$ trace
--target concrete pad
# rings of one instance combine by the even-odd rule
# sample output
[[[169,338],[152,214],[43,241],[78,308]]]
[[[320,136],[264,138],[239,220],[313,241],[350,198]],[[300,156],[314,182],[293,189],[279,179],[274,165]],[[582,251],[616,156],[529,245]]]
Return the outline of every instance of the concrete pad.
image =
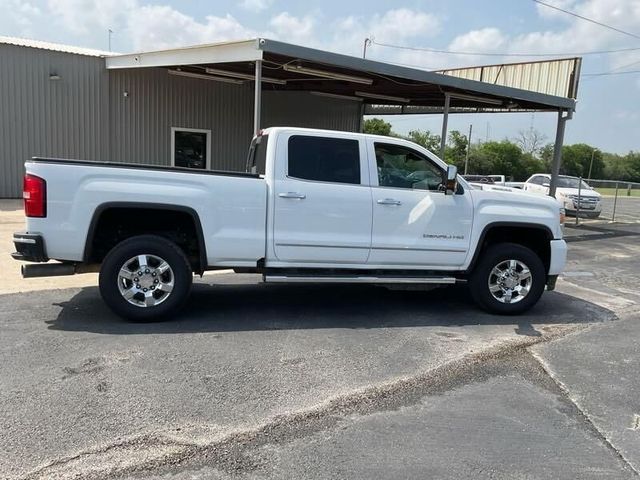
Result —
[[[0,432],[0,470],[8,478],[15,478],[55,462],[64,466],[65,459],[82,454],[98,456],[115,451],[112,447],[123,442],[147,447],[125,451],[128,462],[144,461],[169,438],[181,445],[205,444],[234,431],[254,428],[277,416],[314,408],[330,399],[425,372],[456,359],[502,345],[517,345],[584,324],[614,318],[609,311],[557,293],[547,293],[535,308],[521,317],[498,317],[482,313],[471,303],[464,289],[454,288],[429,292],[391,292],[378,287],[290,286],[257,284],[257,278],[219,275],[214,286],[198,285],[181,320],[152,324],[131,324],[118,319],[106,309],[95,288],[60,290],[1,296],[0,347]],[[39,470],[42,478],[50,478],[46,470]],[[243,278],[246,284],[229,285]]]
[[[635,315],[610,325],[602,325],[585,332],[568,336],[555,342],[535,347],[533,351],[553,377],[563,385],[569,396],[588,417],[598,429],[636,470],[640,473],[640,383],[637,376],[640,371],[640,317]]]
[[[52,289],[78,287],[97,285],[97,274],[88,274],[59,277],[50,277],[23,279],[21,275],[20,267],[22,263],[14,260],[10,255],[15,249],[12,240],[14,232],[25,230],[25,219],[21,200],[0,200],[0,273],[0,294],[45,290]]]

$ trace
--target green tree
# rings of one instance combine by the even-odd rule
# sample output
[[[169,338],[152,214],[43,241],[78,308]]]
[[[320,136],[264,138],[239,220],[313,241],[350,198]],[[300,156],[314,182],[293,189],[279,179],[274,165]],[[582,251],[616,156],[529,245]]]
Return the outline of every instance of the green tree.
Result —
[[[468,141],[467,136],[462,134],[456,130],[452,130],[449,135],[448,143],[445,149],[445,159],[448,163],[453,164],[457,167],[460,172],[463,172],[465,159],[468,146]]]
[[[363,133],[380,135],[387,136],[392,136],[392,128],[391,124],[379,118],[365,119]]]
[[[428,130],[411,130],[406,138],[409,140],[422,146],[433,153],[438,154],[440,150],[441,136],[432,133]]]
[[[498,142],[494,141],[484,143],[470,151],[469,168],[469,174],[501,174],[508,178],[512,178],[515,180],[521,180],[526,177],[526,173],[523,169],[523,154],[519,146],[507,140]]]
[[[520,172],[518,175],[514,175],[514,181],[517,177],[517,181],[523,181],[527,179],[534,174],[539,173],[546,171],[545,164],[541,159],[536,157],[530,153],[523,153],[521,160],[520,167]]]
[[[575,144],[563,146],[562,153],[561,173],[568,175],[588,177],[592,157],[593,155],[593,162],[591,174],[591,178],[602,178],[605,166],[602,156],[602,152],[586,144]]]

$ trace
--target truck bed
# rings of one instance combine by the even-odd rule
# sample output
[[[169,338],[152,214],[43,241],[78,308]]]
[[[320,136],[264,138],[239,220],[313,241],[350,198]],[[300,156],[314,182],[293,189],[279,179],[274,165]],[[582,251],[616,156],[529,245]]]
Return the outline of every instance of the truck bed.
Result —
[[[258,174],[242,172],[219,170],[191,169],[191,168],[150,164],[141,164],[101,161],[84,160],[47,157],[33,157],[30,161],[38,163],[66,164],[87,166],[121,168],[175,172],[206,175],[217,175],[243,177],[259,178]]]

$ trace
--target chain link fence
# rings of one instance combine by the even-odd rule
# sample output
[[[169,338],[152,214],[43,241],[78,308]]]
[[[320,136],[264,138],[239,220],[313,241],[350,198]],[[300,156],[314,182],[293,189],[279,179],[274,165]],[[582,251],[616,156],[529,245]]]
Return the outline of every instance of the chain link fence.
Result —
[[[584,180],[591,189],[579,189],[578,195],[574,195],[575,219],[568,219],[569,223],[573,220],[577,223],[585,221],[605,221],[623,223],[640,223],[640,183],[625,181],[590,179]],[[593,190],[601,195],[600,201],[601,209],[598,217],[597,213],[598,207],[594,205]]]

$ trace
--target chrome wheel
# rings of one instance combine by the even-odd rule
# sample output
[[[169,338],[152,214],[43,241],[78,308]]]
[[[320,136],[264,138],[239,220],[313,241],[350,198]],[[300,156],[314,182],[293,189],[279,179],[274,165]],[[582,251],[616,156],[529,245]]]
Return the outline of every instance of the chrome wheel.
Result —
[[[491,271],[489,275],[488,282],[489,291],[493,297],[500,302],[508,304],[516,303],[522,301],[528,294],[531,288],[533,282],[533,278],[529,268],[522,261],[512,259],[502,261],[495,266]]]
[[[120,269],[117,280],[119,292],[127,302],[138,307],[151,307],[159,305],[169,297],[174,287],[174,274],[169,264],[163,258],[149,254],[142,254],[131,258],[124,263]]]

